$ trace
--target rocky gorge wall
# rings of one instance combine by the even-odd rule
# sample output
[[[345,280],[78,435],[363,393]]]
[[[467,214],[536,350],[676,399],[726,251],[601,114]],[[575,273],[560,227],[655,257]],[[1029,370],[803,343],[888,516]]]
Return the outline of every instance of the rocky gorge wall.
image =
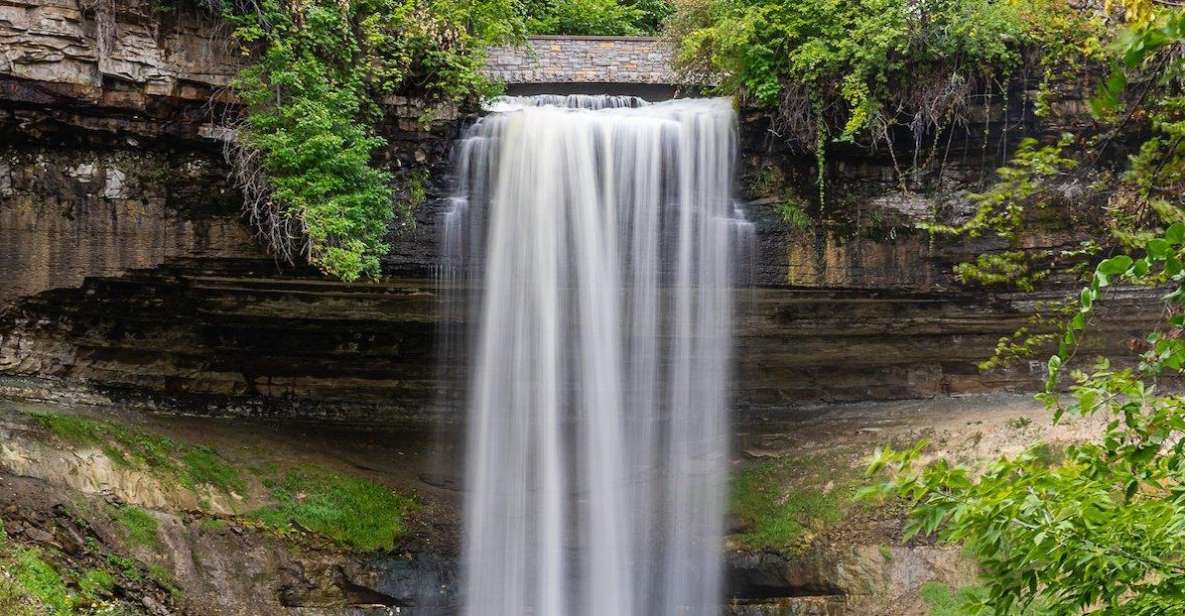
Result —
[[[133,2],[115,11],[113,42],[100,46],[98,15],[83,2],[0,0],[0,271],[0,394],[52,400],[110,402],[189,413],[226,414],[378,425],[425,421],[457,410],[438,393],[459,391],[437,373],[434,341],[441,325],[433,275],[438,263],[438,221],[447,204],[450,147],[470,117],[451,109],[429,111],[415,100],[390,100],[382,132],[390,144],[383,158],[393,170],[428,169],[428,201],[415,212],[415,224],[393,229],[382,283],[340,284],[306,269],[280,266],[259,248],[239,215],[239,197],[221,153],[223,133],[215,122],[234,63],[221,42],[218,24],[199,10],[177,8],[160,14]],[[840,153],[832,164],[836,179],[829,190],[857,213],[853,224],[818,223],[797,231],[781,220],[778,202],[757,196],[754,179],[772,165],[803,191],[813,190],[813,157],[785,149],[760,114],[744,113],[741,125],[741,193],[757,234],[750,268],[754,286],[737,291],[744,312],[738,323],[736,398],[739,422],[756,422],[808,412],[818,403],[912,398],[1031,387],[1042,375],[1036,365],[981,375],[974,365],[992,352],[997,340],[1025,324],[1037,303],[1060,296],[1057,284],[1037,295],[965,288],[952,278],[952,264],[1006,245],[989,239],[935,242],[912,227],[936,206],[924,197],[901,192],[885,154]],[[1114,352],[1156,317],[1140,311],[1142,295],[1132,292],[1108,301],[1114,315],[1091,341],[1108,340]],[[1054,220],[1036,225],[1024,241],[1034,250],[1074,245],[1081,232]],[[994,159],[951,166],[949,184],[966,188],[998,162]],[[994,125],[1032,128],[1021,108]],[[960,147],[978,152],[981,125],[971,125]]]

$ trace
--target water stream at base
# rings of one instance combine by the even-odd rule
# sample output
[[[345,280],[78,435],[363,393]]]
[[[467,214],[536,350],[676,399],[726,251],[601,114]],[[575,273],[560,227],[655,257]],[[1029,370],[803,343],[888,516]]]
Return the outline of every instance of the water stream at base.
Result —
[[[694,616],[720,613],[722,538],[726,489],[729,391],[737,247],[751,241],[751,228],[736,211],[732,193],[736,138],[734,111],[727,99],[693,99],[650,104],[635,98],[603,96],[500,98],[457,146],[455,163],[458,186],[444,229],[444,287],[457,290],[449,306],[450,319],[472,324],[465,335],[447,337],[447,345],[466,349],[469,368],[462,591],[466,616]]]

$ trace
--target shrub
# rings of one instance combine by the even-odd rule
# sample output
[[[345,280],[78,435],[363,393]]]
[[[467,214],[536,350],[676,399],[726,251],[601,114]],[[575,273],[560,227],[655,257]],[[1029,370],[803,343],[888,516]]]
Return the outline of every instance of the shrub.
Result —
[[[1064,329],[1057,352],[1048,360],[1046,389],[1041,395],[1058,423],[1066,415],[1109,419],[1101,439],[1069,446],[1063,454],[1040,445],[1015,458],[1000,457],[982,475],[940,459],[924,466],[917,461],[924,442],[907,451],[884,451],[875,456],[870,472],[889,464],[896,473],[879,491],[908,498],[913,506],[906,535],[937,533],[946,540],[962,542],[980,564],[986,590],[977,605],[986,613],[1005,616],[1016,608],[1038,603],[1051,616],[1075,616],[1085,613],[1112,616],[1156,616],[1185,613],[1185,534],[1185,493],[1180,482],[1185,463],[1185,395],[1158,389],[1158,380],[1165,376],[1181,377],[1185,363],[1185,318],[1180,312],[1185,300],[1185,223],[1174,223],[1145,245],[1143,258],[1118,255],[1101,261],[1080,296],[1077,312]],[[1172,289],[1163,299],[1169,307],[1163,328],[1150,333],[1136,369],[1119,369],[1102,359],[1091,372],[1073,370],[1068,395],[1061,392],[1061,376],[1078,349],[1089,318],[1109,287],[1121,284],[1141,284]]]
[[[278,0],[241,0],[224,6],[224,13],[235,27],[234,34],[252,60],[233,83],[247,110],[233,155],[248,214],[269,247],[281,258],[292,263],[301,257],[331,275],[347,281],[379,276],[379,258],[390,249],[383,239],[395,215],[393,175],[373,162],[386,142],[375,134],[374,125],[380,118],[379,99],[390,94],[412,94],[425,99],[457,102],[490,94],[494,87],[480,74],[486,44],[522,35],[522,28],[506,0],[380,0],[285,2]]]

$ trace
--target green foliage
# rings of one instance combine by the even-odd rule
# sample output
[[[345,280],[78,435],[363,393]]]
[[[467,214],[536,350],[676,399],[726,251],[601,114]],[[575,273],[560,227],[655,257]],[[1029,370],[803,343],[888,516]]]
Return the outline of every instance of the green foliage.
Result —
[[[796,552],[806,549],[819,532],[840,521],[851,506],[857,474],[846,467],[836,470],[823,458],[802,458],[760,464],[746,469],[733,481],[732,510],[745,523],[745,529],[737,538],[749,549],[760,550],[767,549]]]
[[[319,534],[344,545],[363,550],[390,550],[406,531],[405,517],[420,507],[415,499],[395,492],[381,485],[362,479],[345,476],[316,467],[304,467],[287,472],[280,480],[266,480],[276,503],[252,514],[269,527],[284,530],[294,526]]]
[[[659,33],[667,19],[675,12],[675,5],[673,0],[627,0],[627,4],[642,14],[637,23],[640,29],[647,34]]]
[[[794,199],[785,199],[778,207],[778,213],[783,222],[793,230],[801,231],[809,228],[813,223],[802,202]]]
[[[18,550],[12,561],[12,569],[16,583],[29,597],[34,598],[46,616],[72,616],[74,612],[74,599],[69,592],[61,576],[51,564],[41,558],[38,551],[31,549]]]
[[[925,177],[920,171],[942,167],[944,156],[935,157],[939,137],[965,121],[974,96],[987,91],[985,115],[990,115],[991,93],[1003,89],[1009,78],[1035,66],[1050,73],[1099,52],[1102,23],[1064,0],[691,0],[681,4],[667,29],[678,42],[676,64],[687,79],[718,83],[717,91],[738,96],[774,112],[774,131],[816,155],[820,204],[825,200],[826,152],[831,141],[887,145],[897,167],[893,135],[912,134],[915,154],[912,171],[898,170],[900,180]]]
[[[1122,119],[1103,143],[1104,148],[1132,118],[1144,118],[1151,135],[1129,159],[1128,169],[1115,182],[1109,205],[1111,235],[1127,250],[1136,250],[1155,237],[1157,229],[1176,222],[1185,222],[1185,209],[1181,196],[1185,191],[1185,99],[1179,86],[1185,76],[1185,69],[1177,55],[1181,40],[1185,40],[1185,13],[1177,11],[1143,14],[1139,25],[1118,39],[1115,51],[1120,60],[1092,102],[1092,111],[1101,118],[1114,119],[1121,108],[1126,106]],[[1123,93],[1129,89],[1140,92],[1130,105],[1125,105]]]
[[[978,255],[974,261],[957,264],[954,268],[955,276],[964,284],[978,284],[984,286],[1014,286],[1024,291],[1033,291],[1037,282],[1048,275],[1048,271],[1034,270],[1026,253],[1022,251],[1009,251],[1001,253],[985,253]]]
[[[1093,32],[1079,12],[1056,0],[998,1],[986,0],[939,0],[921,3],[905,0],[861,0],[842,2],[835,0],[707,0],[682,6],[673,29],[680,42],[678,61],[685,71],[719,76],[722,91],[742,94],[760,104],[794,114],[801,123],[809,123],[813,107],[828,114],[829,131],[846,139],[894,121],[898,106],[905,103],[911,116],[928,100],[920,95],[927,88],[964,88],[971,80],[1001,77],[1022,64],[1022,49],[1049,40],[1078,41]],[[929,121],[942,121],[945,108]],[[814,135],[814,129],[795,136]]]
[[[372,128],[381,115],[376,101],[389,94],[414,95],[425,100],[459,101],[490,94],[494,87],[480,74],[485,44],[522,36],[522,26],[513,16],[511,0],[315,0],[295,4],[278,0],[245,0],[225,7],[224,12],[245,52],[254,59],[237,77],[233,86],[248,110],[238,138],[246,153],[238,157],[240,182],[246,194],[248,213],[278,255],[290,261],[302,256],[327,273],[347,281],[380,275],[379,258],[390,249],[383,239],[394,216],[392,174],[371,162],[386,143]]]
[[[1167,51],[1185,39],[1185,14],[1178,11],[1164,11],[1154,20],[1152,13],[1141,19],[1142,24],[1126,31],[1116,44],[1119,61],[1101,87],[1097,96],[1092,102],[1092,109],[1097,115],[1107,116],[1122,104],[1123,95],[1132,84],[1133,78],[1137,80],[1148,77],[1143,73],[1150,61],[1158,58],[1163,51]],[[1163,81],[1177,79],[1183,67],[1173,65],[1168,73],[1157,71],[1152,74],[1152,78]]]
[[[984,588],[977,586],[972,586],[953,589],[947,585],[935,582],[926,582],[919,589],[919,595],[930,609],[929,616],[975,616],[980,612],[979,607],[987,596]],[[1041,607],[1029,606],[1028,608],[1013,610],[1008,616],[1042,616],[1046,613]]]
[[[534,2],[528,10],[528,28],[532,34],[597,35],[638,35],[656,32],[665,18],[672,10],[671,4],[664,0],[642,0],[633,2],[618,0],[550,0],[542,2]]]
[[[926,224],[921,227],[934,233],[978,237],[987,231],[1013,241],[1024,223],[1024,213],[1028,208],[1044,209],[1057,197],[1051,191],[1055,181],[1077,167],[1078,162],[1063,155],[1064,150],[1073,142],[1073,136],[1065,133],[1055,145],[1041,146],[1035,139],[1027,138],[1021,141],[1009,163],[997,170],[998,181],[985,192],[969,195],[971,202],[977,205],[976,213],[968,221],[957,227],[933,224]]]
[[[1185,396],[1160,391],[1155,381],[1165,374],[1180,375],[1185,364],[1185,319],[1180,309],[1185,303],[1185,224],[1176,223],[1145,245],[1143,258],[1117,255],[1098,263],[1090,284],[1081,292],[1078,311],[1067,326],[1055,355],[1049,359],[1046,391],[1040,395],[1059,422],[1067,414],[1084,417],[1103,414],[1109,418],[1102,440],[1070,446],[1062,457],[1035,449],[1017,458],[1000,458],[980,477],[941,459],[918,469],[920,445],[907,452],[880,451],[869,470],[874,471],[887,464],[896,470],[895,478],[882,488],[882,493],[903,495],[915,503],[907,529],[910,534],[938,532],[947,540],[964,542],[980,563],[989,592],[980,607],[999,616],[1016,606],[1039,600],[1053,616],[1076,616],[1084,612],[1109,616],[1178,614],[1185,611],[1185,455]],[[1089,317],[1109,287],[1119,282],[1172,287],[1165,299],[1170,308],[1166,331],[1152,332],[1136,369],[1116,369],[1102,359],[1091,372],[1074,371],[1067,402],[1059,391],[1060,377],[1078,346]]]
[[[67,442],[80,446],[98,448],[117,465],[144,470],[159,476],[178,480],[182,485],[191,489],[201,485],[209,485],[224,491],[243,493],[247,487],[238,470],[211,448],[178,443],[166,437],[137,430],[119,424],[73,415],[42,413],[35,413],[30,416],[39,424]]]
[[[970,195],[969,200],[977,205],[976,214],[959,226],[924,223],[918,226],[935,234],[977,237],[985,233],[991,233],[1008,240],[1014,249],[1004,252],[979,254],[975,260],[956,265],[954,271],[958,279],[965,284],[978,284],[984,286],[1013,286],[1026,291],[1034,290],[1036,283],[1048,275],[1049,271],[1035,267],[1028,253],[1020,249],[1018,234],[1025,224],[1025,213],[1046,208],[1057,199],[1055,181],[1077,167],[1078,162],[1062,154],[1073,141],[1072,135],[1062,135],[1056,145],[1040,146],[1036,140],[1029,138],[1022,140],[1009,164],[997,170],[998,180],[985,192]]]
[[[159,545],[158,533],[159,529],[159,522],[149,513],[135,506],[126,505],[117,509],[114,520],[122,527],[126,538],[131,545],[135,546],[153,548]]]
[[[78,580],[78,586],[82,597],[88,602],[94,604],[98,603],[102,598],[110,596],[116,584],[116,579],[110,572],[100,569],[88,569]]]
[[[1117,225],[1130,233],[1115,234],[1136,256],[1117,254],[1097,263],[1047,363],[1047,378],[1042,398],[1058,423],[1066,416],[1103,417],[1108,421],[1100,440],[1073,445],[1062,453],[1034,448],[1018,458],[1001,457],[980,476],[940,459],[922,467],[917,462],[923,442],[908,451],[882,451],[874,458],[870,473],[889,465],[896,474],[879,492],[906,497],[914,504],[908,527],[910,533],[938,533],[946,540],[963,542],[980,563],[988,594],[978,601],[981,612],[1002,616],[1015,607],[1039,603],[1051,616],[1146,616],[1185,613],[1185,427],[1185,395],[1159,388],[1161,378],[1182,376],[1185,359],[1185,231],[1173,199],[1154,206],[1162,178],[1179,177],[1185,170],[1173,139],[1166,143],[1156,134],[1132,159],[1127,178],[1138,203],[1148,204],[1155,215],[1141,221],[1136,210]],[[1136,367],[1119,369],[1103,358],[1089,372],[1070,368],[1092,315],[1108,289],[1120,283],[1165,288],[1166,320],[1147,336]],[[1185,43],[1185,16],[1171,11],[1158,19],[1133,14],[1143,23],[1120,41],[1121,62],[1094,105],[1097,113],[1108,114],[1118,106],[1132,74],[1152,63],[1152,82],[1177,79],[1180,63],[1165,51]],[[1177,94],[1151,95],[1147,85],[1139,98],[1149,102],[1154,124],[1169,134],[1178,129]],[[1069,371],[1068,395],[1062,389]]]
[[[988,371],[1002,367],[1016,359],[1031,359],[1045,352],[1058,337],[1057,332],[1062,329],[1075,312],[1075,307],[1066,302],[1042,302],[1037,304],[1034,313],[1029,317],[1027,326],[1017,329],[1012,335],[1000,338],[997,343],[994,354],[989,358],[978,364],[980,371]]]
[[[969,613],[965,608],[981,601],[983,592],[981,588],[971,587],[953,589],[949,586],[935,582],[926,582],[919,589],[919,594],[930,609],[929,616],[965,616]]]

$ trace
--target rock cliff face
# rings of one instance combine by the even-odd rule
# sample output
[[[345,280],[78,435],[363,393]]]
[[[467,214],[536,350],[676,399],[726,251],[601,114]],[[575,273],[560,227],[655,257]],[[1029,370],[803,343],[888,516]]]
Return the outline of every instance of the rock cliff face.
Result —
[[[191,413],[242,414],[369,424],[426,420],[451,410],[437,403],[457,386],[438,378],[432,344],[440,326],[432,275],[437,262],[437,220],[447,204],[449,148],[468,118],[451,110],[427,114],[412,100],[391,101],[382,131],[391,144],[384,156],[392,168],[428,167],[430,200],[416,212],[416,226],[392,230],[393,251],[383,262],[390,279],[378,284],[339,285],[303,268],[280,267],[258,248],[239,216],[239,197],[223,158],[215,117],[228,102],[220,93],[235,69],[218,24],[200,10],[178,6],[156,11],[146,3],[94,3],[72,0],[0,0],[0,271],[0,393],[34,398],[109,401]],[[909,228],[935,205],[925,198],[899,192],[887,157],[837,152],[831,192],[854,213],[848,226],[823,224],[795,232],[778,217],[777,202],[757,196],[753,179],[772,165],[803,191],[813,190],[813,158],[785,150],[760,117],[746,115],[741,125],[742,192],[757,233],[752,260],[753,287],[742,289],[736,391],[739,422],[753,422],[805,411],[823,402],[908,398],[1028,387],[1041,376],[1026,367],[983,376],[974,367],[1002,337],[1024,324],[1037,302],[1058,297],[1056,286],[1043,294],[989,293],[960,286],[950,274],[953,263],[1004,245],[987,240],[936,243]],[[1134,294],[1110,302],[1120,319],[1106,322],[1117,346],[1146,327]],[[952,194],[973,185],[999,161],[971,157],[975,164],[953,164],[947,175]],[[1068,246],[1079,238],[1078,230],[1053,220],[1025,240],[1034,248]],[[1023,108],[995,118],[995,127],[1033,128]],[[974,125],[958,148],[985,152]]]

